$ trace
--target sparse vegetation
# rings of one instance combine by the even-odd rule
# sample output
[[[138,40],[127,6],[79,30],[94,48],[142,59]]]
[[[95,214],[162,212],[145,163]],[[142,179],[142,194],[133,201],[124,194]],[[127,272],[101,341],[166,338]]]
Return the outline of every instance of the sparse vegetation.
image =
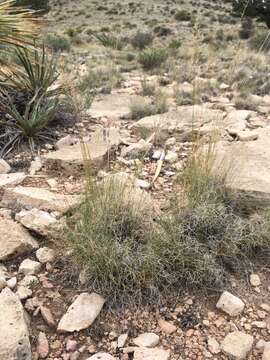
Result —
[[[66,36],[54,34],[53,33],[49,33],[44,36],[44,43],[50,48],[54,51],[56,52],[69,51],[71,47],[71,43],[70,39]]]
[[[133,47],[142,50],[147,47],[151,45],[153,41],[153,37],[151,33],[138,31],[135,35],[131,40],[131,43]]]
[[[108,34],[102,33],[104,34],[94,34],[95,39],[105,47],[108,47],[117,50],[122,50],[126,45],[126,44],[123,40]]]
[[[155,68],[159,67],[166,61],[168,57],[168,53],[167,49],[163,48],[151,48],[144,50],[139,56],[139,62],[145,70],[151,70]]]

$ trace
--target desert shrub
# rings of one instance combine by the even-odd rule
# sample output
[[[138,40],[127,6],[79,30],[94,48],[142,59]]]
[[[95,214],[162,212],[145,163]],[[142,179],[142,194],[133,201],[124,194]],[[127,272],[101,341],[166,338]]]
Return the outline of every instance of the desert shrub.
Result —
[[[49,33],[44,36],[44,41],[45,45],[52,49],[53,51],[58,52],[65,51],[69,51],[71,47],[71,43],[70,39],[66,36],[59,35],[51,33]]]
[[[250,38],[249,43],[251,49],[258,51],[263,51],[268,52],[270,49],[270,35],[269,30],[263,29],[259,29],[261,30],[257,30],[254,35]]]
[[[260,104],[260,102],[255,98],[251,95],[245,92],[242,92],[236,96],[234,100],[236,109],[242,110],[243,109],[247,110],[258,111],[258,108]]]
[[[141,294],[151,287],[157,286],[159,273],[158,266],[150,245],[155,231],[150,211],[145,207],[143,197],[140,198],[140,191],[136,202],[134,197],[130,197],[130,185],[123,181],[112,178],[99,185],[94,184],[91,179],[87,187],[84,200],[79,210],[79,218],[74,220],[74,224],[70,223],[70,231],[68,231],[68,244],[72,247],[77,263],[81,265],[88,275],[88,279],[91,287],[114,300],[122,299],[126,301],[136,294],[135,302],[139,301]]]
[[[151,48],[144,50],[139,56],[139,62],[145,70],[150,70],[159,67],[166,61],[168,57],[168,53],[167,49],[163,48]]]
[[[247,17],[243,18],[241,24],[241,28],[239,32],[239,37],[242,39],[249,39],[254,33],[254,27],[252,19],[248,17],[246,18]]]
[[[147,47],[151,45],[153,41],[153,37],[151,33],[138,31],[131,40],[131,43],[133,47],[142,50]]]
[[[155,94],[156,90],[156,85],[153,83],[148,81],[144,78],[141,82],[142,91],[142,95],[145,96],[151,96]]]
[[[93,34],[94,38],[105,47],[108,47],[117,50],[121,50],[126,46],[126,42],[121,39],[111,35],[103,33],[104,34]]]
[[[145,99],[140,97],[136,97],[138,98],[133,99],[130,104],[130,108],[131,118],[135,120],[136,119],[140,119],[144,117],[149,116],[153,114],[153,107],[149,99]]]
[[[182,9],[184,10],[179,10],[175,15],[175,19],[178,21],[190,21],[192,20],[192,16],[190,12],[186,10]]]

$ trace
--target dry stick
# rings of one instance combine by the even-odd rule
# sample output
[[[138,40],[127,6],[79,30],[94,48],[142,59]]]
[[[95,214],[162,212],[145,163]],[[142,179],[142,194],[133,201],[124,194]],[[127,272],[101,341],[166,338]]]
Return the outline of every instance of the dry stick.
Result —
[[[152,181],[152,186],[154,183],[157,179],[158,178],[162,168],[165,157],[165,150],[163,150],[161,154],[160,158],[157,163],[157,166],[156,170],[155,175]]]

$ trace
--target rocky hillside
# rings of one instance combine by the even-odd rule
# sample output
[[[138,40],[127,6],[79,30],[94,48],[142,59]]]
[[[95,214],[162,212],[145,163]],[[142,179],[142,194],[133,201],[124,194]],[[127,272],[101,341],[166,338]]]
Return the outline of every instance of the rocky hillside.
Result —
[[[270,359],[270,239],[269,235],[270,179],[270,87],[268,30],[260,23],[245,37],[238,19],[231,17],[229,1],[115,1],[52,1],[41,36],[47,47],[57,54],[59,76],[48,92],[61,84],[67,84],[68,94],[62,92],[54,121],[46,125],[46,131],[28,141],[24,138],[12,144],[12,131],[2,136],[0,142],[3,157],[0,161],[0,314],[0,359],[7,360],[181,360]],[[19,104],[28,96],[22,91],[17,99]]]

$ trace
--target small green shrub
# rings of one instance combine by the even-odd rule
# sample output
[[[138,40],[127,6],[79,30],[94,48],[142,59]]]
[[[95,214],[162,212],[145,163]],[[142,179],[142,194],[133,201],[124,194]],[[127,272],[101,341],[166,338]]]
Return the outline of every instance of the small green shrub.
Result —
[[[131,118],[134,120],[140,119],[144,117],[149,116],[153,114],[153,107],[150,101],[146,99],[139,97],[131,101],[130,106]]]
[[[192,20],[192,16],[190,12],[186,10],[182,9],[184,10],[179,10],[175,15],[175,19],[178,21],[190,21]]]
[[[121,50],[126,46],[126,42],[125,42],[121,39],[115,37],[111,35],[103,33],[104,34],[94,34],[95,39],[105,47],[108,47],[117,50]]]
[[[156,48],[150,49],[151,48],[144,50],[139,56],[139,62],[145,70],[150,70],[159,67],[166,61],[168,57],[168,53],[167,49],[163,48]]]
[[[142,50],[147,47],[151,45],[153,41],[153,37],[151,33],[138,31],[135,35],[131,40],[131,43],[133,47]]]
[[[71,42],[69,38],[65,36],[55,34],[51,33],[49,33],[44,36],[44,41],[45,45],[52,49],[53,51],[58,52],[66,51],[70,51],[71,46]]]

